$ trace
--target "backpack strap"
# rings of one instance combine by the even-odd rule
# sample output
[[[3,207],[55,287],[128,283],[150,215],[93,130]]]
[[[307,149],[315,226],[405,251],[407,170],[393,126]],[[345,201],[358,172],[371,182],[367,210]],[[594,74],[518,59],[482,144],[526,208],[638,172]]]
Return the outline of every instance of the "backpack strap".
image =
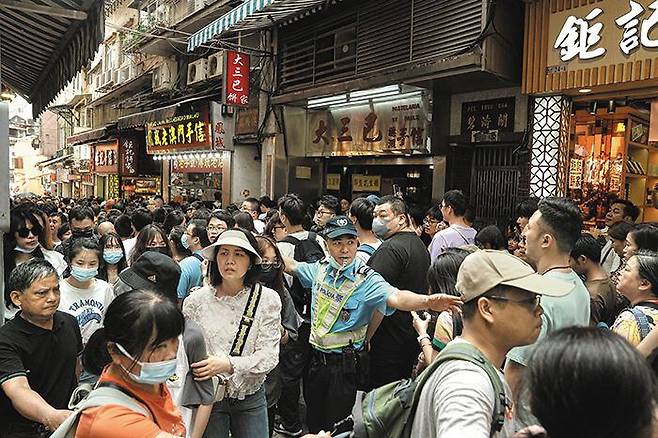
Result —
[[[415,390],[410,414],[408,418],[412,420],[406,425],[410,428],[417,409],[423,386],[432,375],[437,368],[448,361],[459,360],[470,362],[484,370],[492,384],[494,392],[494,408],[491,426],[491,436],[500,431],[504,425],[506,409],[512,405],[505,392],[505,388],[496,369],[484,355],[475,347],[469,343],[461,342],[451,342],[445,348],[423,373],[417,378],[418,382]]]
[[[202,257],[201,255],[197,253],[193,253],[192,256],[199,260],[202,264],[204,261],[203,255]]]
[[[117,385],[107,382],[101,382],[97,388],[91,391],[87,397],[76,406],[73,412],[53,433],[50,438],[73,438],[75,437],[80,416],[86,409],[91,408],[108,405],[118,405],[129,409],[150,419],[155,420],[154,416],[146,404],[138,401],[134,395],[129,395],[128,391]]]
[[[375,250],[375,248],[368,244],[364,243],[365,244],[360,245],[357,250],[358,252],[362,252],[370,256],[371,256],[374,254]]]
[[[253,324],[254,317],[261,297],[262,287],[260,284],[254,284],[251,289],[238,330],[233,342],[230,353],[231,356],[241,356],[243,351],[250,331]]]
[[[650,330],[650,325],[647,316],[642,311],[635,307],[631,307],[629,310],[633,315],[639,328],[640,340],[642,340],[649,334]]]
[[[289,243],[296,246],[297,244],[301,242],[301,240],[300,240],[295,237],[290,235],[287,235],[282,239],[279,241],[282,242]],[[309,233],[309,238],[310,236],[310,231]]]

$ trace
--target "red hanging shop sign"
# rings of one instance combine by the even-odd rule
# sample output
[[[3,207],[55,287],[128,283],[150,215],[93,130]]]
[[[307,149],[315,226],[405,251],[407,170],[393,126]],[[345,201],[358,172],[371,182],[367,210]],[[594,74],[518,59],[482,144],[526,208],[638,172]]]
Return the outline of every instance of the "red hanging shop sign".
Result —
[[[229,105],[244,106],[249,106],[250,84],[250,56],[244,53],[235,51],[227,51],[226,60],[224,92],[224,102]]]

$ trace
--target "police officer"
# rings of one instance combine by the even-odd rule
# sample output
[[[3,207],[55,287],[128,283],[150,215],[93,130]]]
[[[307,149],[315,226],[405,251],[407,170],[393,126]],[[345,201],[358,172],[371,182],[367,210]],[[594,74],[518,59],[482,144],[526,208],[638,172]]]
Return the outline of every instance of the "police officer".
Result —
[[[394,288],[360,259],[355,257],[358,245],[356,228],[346,216],[336,216],[327,222],[324,235],[329,255],[321,261],[313,263],[304,263],[285,258],[286,272],[297,277],[305,288],[312,288],[310,341],[312,348],[312,357],[305,379],[304,395],[307,406],[307,424],[311,432],[322,430],[332,430],[335,423],[349,416],[355,400],[357,388],[363,389],[367,381],[367,364],[366,337],[368,324],[376,311],[388,316],[398,309],[407,311],[430,309],[435,311],[456,310],[461,303],[460,298],[443,294],[423,295]]]

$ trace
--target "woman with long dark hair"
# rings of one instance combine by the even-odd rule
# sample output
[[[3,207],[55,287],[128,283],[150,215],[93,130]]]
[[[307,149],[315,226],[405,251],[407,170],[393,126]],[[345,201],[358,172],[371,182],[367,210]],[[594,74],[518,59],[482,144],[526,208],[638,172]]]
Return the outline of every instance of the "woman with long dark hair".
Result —
[[[281,346],[297,339],[297,332],[301,322],[301,318],[297,313],[291,296],[285,285],[283,278],[284,268],[281,254],[274,240],[265,236],[255,236],[258,244],[258,250],[261,255],[262,261],[260,267],[261,275],[259,281],[263,285],[277,291],[281,300]],[[282,383],[278,364],[267,376],[264,386],[265,386],[268,411],[269,434],[272,436],[274,429],[275,406],[281,395]]]
[[[163,230],[158,225],[150,224],[144,227],[139,233],[133,250],[130,257],[130,264],[134,263],[145,251],[155,251],[170,256],[172,256],[167,237]]]
[[[113,232],[111,232],[106,234],[101,238],[99,243],[103,253],[102,256],[102,261],[99,268],[99,272],[97,278],[101,279],[112,285],[117,281],[119,273],[127,267],[127,263],[125,251],[122,240],[119,235]]]

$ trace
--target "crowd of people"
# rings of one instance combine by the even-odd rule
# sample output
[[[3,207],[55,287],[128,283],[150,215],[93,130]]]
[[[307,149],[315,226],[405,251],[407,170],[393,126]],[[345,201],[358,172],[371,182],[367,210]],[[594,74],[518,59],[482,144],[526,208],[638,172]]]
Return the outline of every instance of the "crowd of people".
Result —
[[[276,433],[285,436],[362,436],[360,419],[352,415],[358,394],[401,382],[420,381],[405,431],[412,437],[650,437],[657,433],[658,388],[654,372],[658,367],[658,223],[636,223],[641,211],[628,200],[611,199],[604,227],[584,231],[580,208],[567,198],[525,199],[508,227],[478,223],[464,193],[450,189],[436,205],[421,208],[397,197],[371,195],[349,201],[326,194],[310,203],[291,192],[276,200],[250,198],[224,208],[217,202],[166,203],[161,197],[123,201],[92,199],[75,200],[50,196],[12,199],[9,231],[4,235],[4,324],[0,329],[0,438],[71,436],[82,438],[126,437],[265,438]]]

